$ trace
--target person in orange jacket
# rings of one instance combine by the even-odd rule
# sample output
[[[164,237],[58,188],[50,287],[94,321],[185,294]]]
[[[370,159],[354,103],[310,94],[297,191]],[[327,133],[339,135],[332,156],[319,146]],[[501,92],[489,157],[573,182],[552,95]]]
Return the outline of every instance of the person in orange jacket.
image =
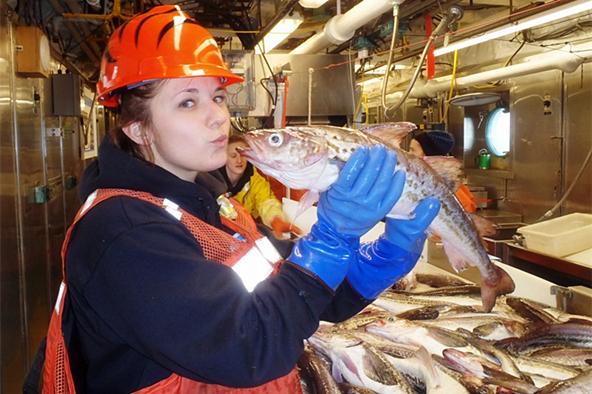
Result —
[[[86,168],[79,187],[83,203],[67,232],[62,249],[62,280],[49,326],[44,357],[35,358],[42,366],[43,394],[64,393],[301,393],[296,364],[304,350],[304,341],[317,330],[320,321],[341,322],[359,312],[417,263],[427,228],[441,208],[438,199],[428,198],[419,203],[411,219],[387,218],[385,233],[373,242],[361,243],[359,238],[385,217],[403,193],[405,174],[396,170],[397,154],[382,146],[358,148],[345,164],[333,186],[321,194],[317,209],[317,220],[308,234],[291,243],[293,249],[282,255],[275,246],[282,241],[263,237],[250,216],[237,205],[236,219],[223,218],[213,192],[195,179],[199,173],[215,171],[226,163],[230,116],[226,103],[226,86],[243,80],[229,71],[211,34],[177,6],[163,5],[133,17],[113,32],[103,56],[97,86],[98,102],[119,112],[118,124],[102,141],[97,159]]]
[[[238,201],[254,219],[259,220],[265,225],[273,229],[274,235],[278,238],[283,238],[285,233],[292,233],[296,235],[301,235],[302,231],[287,220],[283,212],[281,203],[274,194],[269,183],[257,170],[254,166],[241,156],[237,148],[245,148],[249,146],[241,135],[231,135],[228,144],[228,158],[225,166],[218,170],[226,185],[227,189],[226,197],[231,197]]]
[[[409,146],[409,152],[414,154],[419,157],[430,156],[444,156],[449,154],[453,149],[455,141],[453,136],[449,133],[442,131],[422,131],[414,134]],[[475,213],[477,208],[475,198],[468,188],[466,184],[461,184],[455,192],[456,196],[466,211],[470,213]]]

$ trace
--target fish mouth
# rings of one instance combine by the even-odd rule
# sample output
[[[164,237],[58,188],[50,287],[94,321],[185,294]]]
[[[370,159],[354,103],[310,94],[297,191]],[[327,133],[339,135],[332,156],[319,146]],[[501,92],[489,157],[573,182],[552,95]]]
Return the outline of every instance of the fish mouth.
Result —
[[[236,148],[236,151],[243,157],[255,164],[264,164],[268,162],[266,158],[264,149],[260,146],[258,141],[251,139],[245,135],[248,146],[245,147],[241,146]]]
[[[253,150],[249,147],[237,146],[236,149],[237,152],[242,156],[249,158],[249,156],[252,152]]]

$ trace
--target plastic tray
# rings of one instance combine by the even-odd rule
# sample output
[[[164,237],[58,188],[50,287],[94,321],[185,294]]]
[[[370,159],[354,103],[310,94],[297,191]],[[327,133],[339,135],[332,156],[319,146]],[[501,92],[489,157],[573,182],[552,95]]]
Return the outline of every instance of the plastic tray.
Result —
[[[586,249],[592,248],[592,214],[578,213],[574,213],[543,222],[519,228],[517,232],[523,235],[525,239],[526,248],[547,254],[561,257],[580,252]]]

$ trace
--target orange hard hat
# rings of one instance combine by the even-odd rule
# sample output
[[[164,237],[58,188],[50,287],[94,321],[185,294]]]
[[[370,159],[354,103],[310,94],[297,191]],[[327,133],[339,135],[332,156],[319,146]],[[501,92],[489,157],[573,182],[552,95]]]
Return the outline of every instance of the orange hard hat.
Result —
[[[119,105],[119,89],[126,87],[130,88],[152,80],[172,78],[204,76],[219,77],[224,87],[244,80],[242,78],[230,72],[226,66],[216,42],[210,33],[191,18],[176,5],[166,5],[155,7],[144,13],[138,15],[116,29],[111,36],[102,58],[99,80],[97,84],[98,101],[105,106],[114,108]]]

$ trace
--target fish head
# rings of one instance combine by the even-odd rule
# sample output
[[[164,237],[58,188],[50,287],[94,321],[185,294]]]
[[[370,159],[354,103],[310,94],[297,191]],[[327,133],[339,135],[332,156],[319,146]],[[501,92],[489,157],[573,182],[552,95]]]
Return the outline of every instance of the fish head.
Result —
[[[266,174],[275,178],[287,186],[296,189],[308,189],[318,191],[326,190],[337,178],[339,167],[330,163],[328,145],[324,136],[313,128],[301,127],[289,127],[280,129],[263,129],[250,131],[244,135],[249,147],[240,149],[240,153],[244,156],[256,167]]]

